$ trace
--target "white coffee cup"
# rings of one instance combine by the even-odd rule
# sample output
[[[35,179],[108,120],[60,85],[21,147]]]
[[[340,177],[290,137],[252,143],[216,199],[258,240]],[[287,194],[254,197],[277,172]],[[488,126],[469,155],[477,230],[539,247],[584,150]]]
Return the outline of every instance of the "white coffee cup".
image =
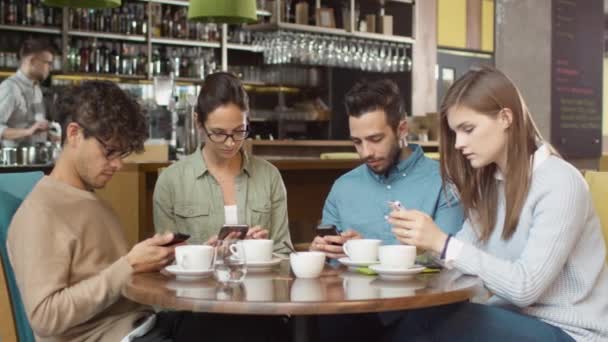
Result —
[[[314,278],[318,277],[321,273],[324,267],[325,259],[325,254],[322,252],[309,251],[311,252],[306,252],[290,253],[290,261],[291,269],[295,275],[299,278]]]
[[[271,261],[272,257],[274,243],[273,240],[267,239],[251,239],[242,241],[246,256],[247,258],[246,262],[266,262]]]
[[[379,260],[381,265],[385,267],[404,269],[410,268],[414,265],[416,257],[416,247],[407,245],[389,245],[385,246],[381,246],[379,249]]]
[[[373,239],[354,239],[346,242],[343,247],[345,254],[349,257],[351,261],[356,262],[373,262],[378,260],[378,249],[381,243],[381,240]]]
[[[316,279],[311,279],[299,278],[294,280],[291,287],[290,292],[290,299],[293,301],[317,301],[315,302],[326,300],[322,285],[320,281]]]
[[[179,246],[175,248],[175,256],[177,265],[182,269],[191,270],[208,270],[212,268],[212,266],[214,255],[214,247],[203,245],[186,245],[184,246]]]

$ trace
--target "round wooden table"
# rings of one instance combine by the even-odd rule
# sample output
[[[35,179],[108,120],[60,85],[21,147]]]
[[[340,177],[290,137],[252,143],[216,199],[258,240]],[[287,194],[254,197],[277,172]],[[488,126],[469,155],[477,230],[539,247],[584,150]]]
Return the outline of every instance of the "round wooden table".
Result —
[[[414,309],[467,301],[479,291],[481,283],[477,277],[463,276],[457,272],[445,270],[439,273],[429,274],[419,274],[403,280],[385,280],[378,277],[352,272],[343,267],[326,266],[321,277],[314,279],[299,279],[291,275],[288,261],[284,261],[279,265],[265,273],[248,273],[243,283],[239,286],[223,287],[211,277],[197,280],[181,279],[162,273],[137,274],[131,278],[124,290],[124,295],[133,301],[165,309],[212,313],[255,315],[313,315],[366,313]]]

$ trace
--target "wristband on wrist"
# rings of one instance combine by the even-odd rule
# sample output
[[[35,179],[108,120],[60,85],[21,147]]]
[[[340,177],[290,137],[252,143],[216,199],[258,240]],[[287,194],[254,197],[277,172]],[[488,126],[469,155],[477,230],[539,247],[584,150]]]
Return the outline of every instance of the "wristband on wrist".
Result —
[[[440,259],[443,260],[445,259],[446,255],[447,249],[449,242],[453,235],[450,232],[447,237],[444,244],[443,248],[440,255]]]

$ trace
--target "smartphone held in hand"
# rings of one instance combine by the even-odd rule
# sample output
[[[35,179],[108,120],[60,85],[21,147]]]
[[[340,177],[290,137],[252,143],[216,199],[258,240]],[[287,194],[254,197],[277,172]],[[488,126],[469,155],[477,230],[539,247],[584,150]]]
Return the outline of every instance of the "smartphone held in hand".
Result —
[[[218,235],[218,240],[223,240],[230,235],[234,239],[245,239],[247,235],[249,229],[249,225],[245,224],[234,224],[230,225],[223,225]]]
[[[402,205],[400,201],[396,200],[398,201],[387,201],[387,203],[391,209],[392,210],[405,210],[404,206]]]
[[[176,244],[184,242],[190,238],[190,235],[188,234],[178,232],[174,233],[173,234],[173,239],[169,242],[161,246],[166,247],[171,246]]]
[[[340,235],[340,234],[335,225],[327,224],[321,224],[316,227],[316,235],[322,237],[330,235]]]

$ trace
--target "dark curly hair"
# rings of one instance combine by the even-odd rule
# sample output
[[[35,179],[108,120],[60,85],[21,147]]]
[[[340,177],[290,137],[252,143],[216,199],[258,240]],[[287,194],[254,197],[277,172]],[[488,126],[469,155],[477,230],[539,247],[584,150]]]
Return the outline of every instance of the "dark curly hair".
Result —
[[[56,102],[53,111],[62,128],[62,145],[65,141],[67,125],[73,122],[77,123],[83,128],[85,138],[93,136],[105,141],[112,141],[120,151],[126,153],[143,151],[143,145],[148,136],[149,129],[147,116],[142,107],[132,96],[121,89],[114,83],[107,81],[85,81],[79,85],[68,88],[63,92]]]
[[[359,117],[367,113],[378,110],[383,110],[386,115],[386,121],[393,129],[397,129],[399,122],[405,118],[406,113],[404,107],[404,102],[396,83],[388,79],[377,80],[379,81],[368,82],[362,81],[349,90],[345,96],[344,102],[348,116]]]
[[[245,112],[249,112],[249,98],[240,80],[233,74],[226,72],[218,72],[207,76],[202,85],[197,101],[197,105],[195,110],[197,114],[197,119],[200,125],[204,126],[209,114],[219,107],[228,104],[234,104],[240,109]]]

